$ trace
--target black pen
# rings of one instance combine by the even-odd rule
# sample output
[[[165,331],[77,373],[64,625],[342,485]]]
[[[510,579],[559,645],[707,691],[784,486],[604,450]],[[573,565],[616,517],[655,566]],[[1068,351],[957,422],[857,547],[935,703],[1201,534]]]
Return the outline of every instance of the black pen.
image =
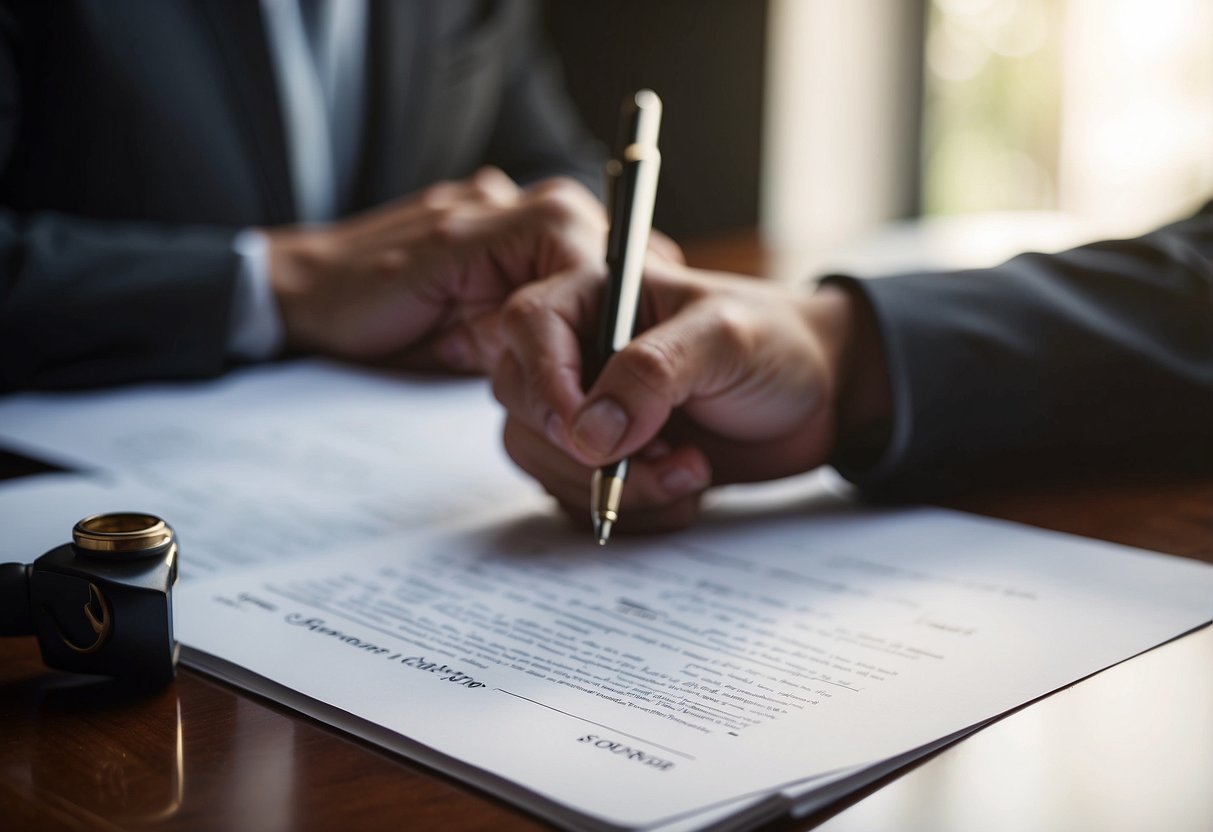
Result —
[[[661,156],[657,146],[662,110],[661,99],[652,90],[642,89],[624,101],[622,116],[621,149],[619,157],[608,164],[610,225],[606,258],[609,274],[601,316],[595,376],[614,353],[626,346],[633,336],[643,270],[651,228]],[[605,545],[619,516],[619,508],[629,460],[624,458],[595,471],[591,486],[591,514],[598,545]]]

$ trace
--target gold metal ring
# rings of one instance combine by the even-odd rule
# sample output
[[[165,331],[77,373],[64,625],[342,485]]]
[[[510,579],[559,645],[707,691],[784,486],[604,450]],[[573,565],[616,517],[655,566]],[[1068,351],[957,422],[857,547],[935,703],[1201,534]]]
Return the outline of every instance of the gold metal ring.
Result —
[[[161,518],[149,514],[133,512],[115,512],[89,516],[79,521],[73,528],[73,541],[79,548],[96,552],[129,553],[154,549],[172,541],[174,532]]]

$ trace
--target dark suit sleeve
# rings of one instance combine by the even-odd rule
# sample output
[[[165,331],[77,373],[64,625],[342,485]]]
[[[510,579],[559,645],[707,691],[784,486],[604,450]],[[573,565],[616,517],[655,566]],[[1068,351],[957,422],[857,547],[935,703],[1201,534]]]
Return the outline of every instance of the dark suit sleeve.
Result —
[[[542,36],[535,3],[526,0],[512,4],[513,26],[517,33],[498,116],[490,143],[487,161],[509,172],[523,185],[554,175],[569,176],[581,182],[601,198],[604,187],[603,161],[605,151],[586,131],[565,92],[558,61]]]
[[[889,448],[878,463],[862,468],[838,466],[850,479],[877,494],[913,498],[950,493],[1024,476],[1062,476],[1108,470],[1213,470],[1213,206],[1211,202],[1193,217],[1137,239],[1096,243],[1056,255],[1024,254],[994,269],[953,273],[923,273],[855,282],[871,304],[883,337],[893,385],[895,423]]]
[[[232,250],[230,233],[210,230],[161,230],[154,227],[98,222],[40,212],[22,217],[0,208],[0,388],[48,388],[104,385],[145,378],[166,378],[214,375],[224,370],[227,333],[238,259]]]
[[[237,258],[231,250],[231,232],[200,230],[170,231],[147,225],[90,221],[54,213],[0,205],[0,389],[100,385],[147,377],[191,376],[218,373],[222,368]],[[16,57],[14,23],[7,9],[0,8],[0,172],[12,164],[22,111]]]

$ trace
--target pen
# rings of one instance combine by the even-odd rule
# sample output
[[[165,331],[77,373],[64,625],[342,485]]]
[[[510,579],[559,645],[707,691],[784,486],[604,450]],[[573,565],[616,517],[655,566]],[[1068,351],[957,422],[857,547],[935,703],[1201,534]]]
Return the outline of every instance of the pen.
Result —
[[[662,111],[661,100],[652,90],[643,89],[624,100],[621,118],[621,149],[618,158],[608,164],[610,224],[606,258],[609,274],[601,315],[595,376],[614,353],[626,346],[633,335],[643,269],[651,228],[660,162],[657,142]],[[595,471],[591,484],[591,515],[598,545],[605,545],[618,518],[621,498],[629,463],[626,457]]]

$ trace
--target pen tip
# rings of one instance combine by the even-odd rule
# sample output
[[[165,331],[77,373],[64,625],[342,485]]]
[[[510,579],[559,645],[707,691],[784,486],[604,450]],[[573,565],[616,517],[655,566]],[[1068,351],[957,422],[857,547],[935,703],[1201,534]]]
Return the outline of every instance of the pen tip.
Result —
[[[597,523],[596,533],[598,545],[603,546],[606,544],[610,537],[613,524],[612,521],[604,519],[599,523]]]

